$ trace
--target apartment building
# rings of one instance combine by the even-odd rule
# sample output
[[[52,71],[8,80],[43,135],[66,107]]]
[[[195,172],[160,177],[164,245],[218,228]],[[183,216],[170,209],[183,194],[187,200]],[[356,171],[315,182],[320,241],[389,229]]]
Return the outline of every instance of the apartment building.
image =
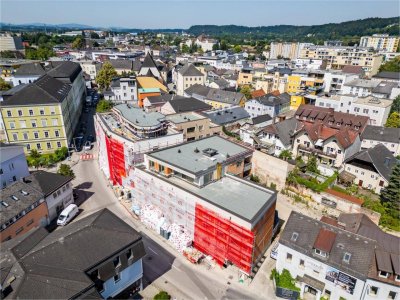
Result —
[[[306,91],[311,94],[315,94],[322,89],[324,84],[323,73],[320,73],[319,76],[313,76],[316,75],[306,72],[302,75],[298,74],[292,74],[287,77],[287,93],[297,93]]]
[[[297,59],[299,54],[299,51],[304,47],[308,45],[313,45],[311,44],[304,43],[286,42],[285,43],[279,42],[272,42],[270,45],[270,52],[269,59],[287,58],[291,60]]]
[[[214,136],[152,152],[145,155],[144,167],[139,167],[132,171],[131,179],[134,183],[131,190],[134,199],[132,204],[141,208],[147,205],[151,205],[161,210],[164,214],[164,220],[167,226],[175,224],[181,228],[193,243],[193,247],[208,255],[212,256],[219,265],[229,262],[237,266],[241,273],[245,275],[252,275],[253,268],[262,256],[269,245],[274,228],[276,193],[251,182],[240,178],[249,174],[251,167],[252,150],[229,141],[218,136]],[[246,195],[245,202],[242,195]]]
[[[201,48],[204,52],[211,51],[213,50],[213,46],[217,44],[218,42],[217,40],[210,38],[204,35],[199,35],[194,42],[197,46],[201,47]]]
[[[18,181],[22,178],[29,175],[29,171],[24,151],[24,146],[15,144],[8,144],[0,142],[0,177],[1,187],[3,188],[12,183],[13,182]]]
[[[216,134],[220,134],[222,131],[222,126],[213,123],[205,116],[201,114],[194,112],[185,112],[187,113],[182,113],[167,115],[166,119],[172,127],[174,129],[180,132],[183,132],[183,137],[184,141],[191,141],[196,140]]]
[[[344,163],[343,170],[352,175],[353,183],[363,188],[372,190],[379,195],[383,187],[387,186],[392,172],[392,168],[397,164],[397,160],[389,150],[382,144],[378,144],[375,146],[361,151],[349,158]]]
[[[362,36],[360,39],[360,47],[371,47],[375,50],[378,50],[392,52],[397,52],[397,50],[399,45],[400,37],[398,36],[390,36],[387,34],[374,34],[371,36]]]
[[[30,63],[21,65],[15,72],[12,76],[12,82],[14,87],[21,84],[28,84],[33,82],[46,73],[45,69],[43,65],[37,62],[33,63]]]
[[[89,75],[91,80],[95,80],[97,76],[97,75],[101,68],[101,64],[98,62],[90,60],[80,60],[79,63],[84,73],[85,73]]]
[[[254,76],[254,72],[253,69],[247,68],[241,70],[238,75],[237,84],[239,86],[245,85],[249,85],[253,83]]]
[[[136,82],[135,78],[127,77],[129,78],[117,78],[112,80],[110,84],[110,88],[104,92],[104,98],[111,101],[115,103],[124,103],[133,104],[137,99],[137,93]]]
[[[359,78],[359,74],[355,73],[346,73],[340,70],[331,70],[325,72],[323,80],[324,80],[324,90],[322,90],[326,93],[330,93],[334,94],[339,93],[344,85],[345,84],[355,80]]]
[[[254,117],[267,114],[273,118],[280,114],[285,112],[289,110],[290,106],[290,95],[287,93],[279,94],[272,93],[253,99],[248,100],[245,104],[245,108],[251,117]]]
[[[133,291],[140,291],[143,286],[143,257],[146,255],[141,235],[134,229],[106,208],[50,233],[42,227],[25,236],[16,243],[12,241],[3,243],[0,252],[2,280],[1,291],[2,299],[51,299],[56,297],[66,299],[81,298],[107,299],[116,297],[129,287]]]
[[[376,53],[376,51],[370,48],[356,47],[350,47],[346,46],[336,47],[316,46],[307,46],[300,50],[299,58],[309,58],[326,60],[327,64],[327,69],[343,69],[345,65],[361,66],[367,76],[372,76],[378,73],[379,68],[383,60],[383,55]]]
[[[176,87],[177,95],[183,96],[184,94],[184,90],[185,90],[196,84],[203,85],[205,84],[205,75],[192,64],[188,64],[184,66],[177,72],[177,76]]]
[[[361,149],[368,149],[373,147],[379,144],[383,144],[395,157],[400,155],[400,128],[389,128],[381,126],[376,126],[368,125],[365,129],[361,136],[362,142]]]

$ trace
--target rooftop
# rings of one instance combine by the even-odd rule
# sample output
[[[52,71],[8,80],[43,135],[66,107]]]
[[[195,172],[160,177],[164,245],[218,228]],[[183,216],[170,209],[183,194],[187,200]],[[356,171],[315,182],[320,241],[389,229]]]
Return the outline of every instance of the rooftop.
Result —
[[[242,107],[238,106],[234,106],[236,107],[232,107],[216,110],[206,111],[202,113],[209,118],[212,122],[219,125],[223,125],[236,122],[240,120],[246,119],[250,117],[249,113]]]
[[[400,145],[400,128],[390,128],[381,126],[377,126],[367,125],[363,133],[362,134],[362,140],[373,140],[386,142],[399,143]]]
[[[368,97],[360,97],[355,101],[354,102],[355,104],[359,104],[371,106],[380,107],[385,108],[390,106],[394,103],[392,102],[394,101],[386,99],[382,99],[371,96],[366,96]]]
[[[215,167],[219,163],[225,163],[228,159],[238,155],[244,155],[251,154],[252,150],[249,149],[227,140],[219,136],[211,136],[209,137],[175,146],[157,151],[149,153],[148,156],[184,170],[193,173],[200,173]],[[209,156],[203,152],[208,149],[211,149],[216,151],[215,155]]]
[[[370,88],[372,89],[376,87],[379,83],[379,82],[371,80],[361,79],[355,79],[349,82],[344,84],[346,86],[359,87],[366,88]]]
[[[146,112],[140,108],[134,107],[128,104],[120,104],[113,107],[113,109],[120,113],[125,119],[136,126],[143,127],[152,127],[159,126],[161,122],[165,120],[165,116],[158,112]]]
[[[48,172],[41,170],[32,173],[28,176],[24,178],[24,182],[28,184],[37,190],[42,192],[46,197],[51,194],[55,191],[69,182],[73,180],[73,177],[65,176],[55,173]]]
[[[187,112],[185,113],[174,114],[166,116],[166,119],[171,122],[176,124],[199,120],[207,118],[203,116],[194,112]]]

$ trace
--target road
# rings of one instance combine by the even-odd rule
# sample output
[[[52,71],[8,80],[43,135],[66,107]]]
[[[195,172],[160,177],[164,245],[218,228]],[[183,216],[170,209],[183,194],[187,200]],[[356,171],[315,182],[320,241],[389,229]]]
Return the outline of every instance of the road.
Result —
[[[152,298],[158,290],[165,290],[177,299],[265,299],[265,295],[273,296],[271,283],[257,286],[256,284],[239,283],[237,270],[231,267],[227,269],[215,268],[209,271],[204,265],[193,265],[179,253],[164,239],[154,232],[148,229],[129,212],[117,199],[98,165],[96,153],[96,142],[94,148],[89,152],[95,155],[93,160],[82,160],[71,166],[76,176],[73,183],[78,195],[77,203],[81,211],[75,221],[106,207],[135,229],[141,232],[147,254],[144,260],[144,290],[141,294],[145,298]],[[87,115],[88,125],[87,134],[93,134],[94,130],[93,121],[90,115]],[[81,153],[73,153],[73,160],[78,160]]]

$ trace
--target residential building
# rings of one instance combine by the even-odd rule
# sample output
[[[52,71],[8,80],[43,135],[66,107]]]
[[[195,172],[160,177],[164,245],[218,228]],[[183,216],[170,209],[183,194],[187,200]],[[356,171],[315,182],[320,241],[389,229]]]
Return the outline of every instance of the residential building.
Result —
[[[182,98],[179,96],[174,95],[176,94],[162,94],[158,96],[151,96],[144,98],[143,102],[143,106],[145,110],[149,112],[152,111],[156,111],[160,112],[162,106],[169,101],[175,98]]]
[[[246,120],[244,124],[239,128],[240,139],[244,142],[252,146],[254,145],[254,141],[253,138],[256,132],[258,132],[260,129],[265,127],[273,123],[273,119],[267,114],[268,115],[263,115],[251,118]]]
[[[390,81],[380,81],[378,85],[372,90],[372,96],[379,98],[386,99],[390,99],[394,100],[396,97],[400,95],[400,83],[398,83]]]
[[[6,33],[2,33],[0,36],[0,51],[15,51],[24,52],[24,47],[23,45],[21,36],[13,36],[10,34]]]
[[[189,97],[191,98],[179,97],[174,97],[163,105],[161,108],[160,112],[165,115],[167,115],[181,113],[194,111],[192,112],[199,112],[208,110],[212,108],[212,106],[211,106],[206,103],[195,98]]]
[[[167,93],[168,91],[167,87],[154,77],[141,76],[137,77],[136,76],[137,95],[138,103],[139,107],[143,107],[143,102],[146,97],[157,96],[159,96],[164,93]]]
[[[334,94],[338,93],[342,90],[342,86],[347,83],[355,80],[359,78],[359,74],[355,73],[346,73],[342,70],[330,70],[325,72],[324,77],[324,92]]]
[[[254,72],[252,69],[248,68],[241,70],[238,75],[237,84],[239,86],[245,85],[249,85],[253,83],[253,80]]]
[[[73,178],[68,176],[65,176],[58,174],[44,171],[40,170],[41,171],[36,171],[29,175],[23,178],[23,182],[27,184],[36,190],[41,192],[47,205],[48,213],[48,218],[49,222],[57,218],[60,212],[66,207],[74,202],[73,196],[72,185],[71,180],[72,182]]]
[[[36,63],[24,64],[20,66],[12,76],[12,82],[14,87],[21,84],[26,84],[31,83],[33,82],[46,73],[46,72],[43,66],[39,63],[34,62]]]
[[[243,107],[245,106],[246,98],[241,92],[237,92],[210,88],[204,100],[204,102],[210,105],[215,109],[227,108],[235,106],[239,106]]]
[[[12,144],[19,144],[23,143],[26,147],[25,152],[35,149],[42,153],[51,152],[62,147],[68,147],[71,141],[79,120],[82,106],[82,94],[78,97],[74,97],[74,93],[71,85],[62,82],[47,75],[44,75],[32,83],[27,85],[17,93],[0,103],[0,111],[5,127],[7,141]]]
[[[189,141],[196,140],[216,134],[220,134],[222,131],[222,126],[213,123],[205,116],[199,113],[191,112],[185,112],[187,113],[182,113],[167,115],[166,119],[172,127],[174,129],[178,131],[183,132],[184,141]]]
[[[90,60],[80,60],[79,63],[84,73],[88,74],[90,76],[90,80],[95,80],[97,76],[97,75],[101,68],[101,64],[98,62]]]
[[[56,297],[65,299],[80,298],[114,298],[128,287],[139,292],[142,288],[144,247],[141,234],[107,209],[103,209],[88,216],[50,233],[43,228],[38,229],[15,242],[2,243],[0,258],[3,262],[1,266],[2,279],[1,286],[2,296],[6,299],[51,299]]]
[[[376,146],[363,150],[362,150],[344,161],[343,171],[352,175],[353,183],[363,188],[371,190],[378,194],[380,194],[382,188],[388,185],[389,179],[392,172],[392,168],[397,164],[397,160],[389,150],[382,144],[377,144]]]
[[[118,75],[122,76],[126,76],[139,71],[143,63],[138,60],[122,59],[114,59],[109,61],[114,68]]]
[[[188,238],[193,243],[193,247],[210,256],[221,266],[228,260],[237,267],[245,275],[252,275],[254,267],[270,244],[274,228],[276,193],[240,177],[248,175],[251,164],[252,150],[217,136],[212,136],[150,153],[145,156],[145,166],[136,168],[132,172],[133,187],[131,191],[133,198],[132,204],[142,208],[146,205],[152,205],[163,212],[165,221],[168,225],[179,226]],[[182,253],[183,249],[172,240],[171,242]],[[243,195],[247,195],[244,202]],[[152,186],[151,191],[148,184]]]
[[[132,104],[137,101],[137,94],[136,82],[135,78],[127,77],[129,78],[117,78],[112,80],[110,86],[109,90],[104,92],[104,98],[111,101],[115,103],[128,103]]]
[[[140,108],[125,104],[120,104],[113,107],[112,111],[108,113],[97,114],[95,119],[96,139],[99,149],[98,160],[100,168],[110,182],[114,185],[122,186],[126,184],[126,178],[129,170],[138,164],[142,163],[144,158],[144,153],[157,149],[178,144],[183,142],[183,133],[173,129],[168,123],[164,115],[159,112],[145,112]]]
[[[23,234],[36,227],[48,225],[48,210],[43,194],[27,184],[21,181],[16,181],[1,190],[0,215],[0,240],[2,243],[2,249],[4,245],[3,242],[14,238]]]
[[[29,175],[29,171],[24,151],[24,146],[16,144],[8,144],[0,142],[0,173],[1,189],[13,182],[18,181],[22,178]]]
[[[399,72],[396,72],[382,71],[372,77],[372,79],[382,80],[396,82],[400,83],[400,76]]]
[[[341,47],[327,46],[318,46],[312,45],[310,46],[305,46],[299,53],[299,58],[309,58],[326,60],[327,64],[327,69],[341,69],[347,65],[361,66],[367,76],[372,76],[378,73],[379,68],[383,60],[383,55],[376,53],[376,51],[370,48],[361,47],[339,46]]]
[[[341,93],[347,95],[352,95],[361,97],[365,97],[372,94],[373,89],[377,87],[379,85],[379,81],[374,80],[362,79],[355,79],[351,81],[344,84],[343,85],[341,89]]]
[[[237,128],[235,129],[239,129],[243,124],[249,120],[250,116],[248,112],[242,107],[238,106],[234,106],[225,108],[207,111],[204,111],[202,114],[206,116],[210,119],[212,123],[220,125],[225,127],[231,130]]]
[[[253,99],[248,100],[245,104],[245,110],[249,113],[251,117],[254,117],[267,114],[274,118],[280,114],[289,110],[290,106],[290,95],[287,93],[277,95],[276,93],[271,93],[260,97]]]
[[[182,96],[184,95],[184,90],[191,87],[191,86],[199,84],[200,85],[205,85],[205,75],[192,64],[187,64],[181,68],[177,73],[176,90],[177,95]]]
[[[374,147],[379,144],[383,144],[394,156],[400,156],[400,128],[389,128],[381,126],[377,126],[367,125],[361,136],[362,141],[361,148],[362,150],[367,149]]]
[[[315,71],[303,70],[297,70],[292,72],[292,74],[287,77],[287,92],[292,93],[307,92],[311,94],[315,94],[323,88],[324,80],[324,73],[320,72],[316,70]]]
[[[270,45],[270,53],[269,58],[272,59],[287,58],[291,60],[297,59],[298,55],[299,47],[299,43],[292,42],[292,43],[288,42],[284,43],[280,42],[272,42]]]
[[[390,36],[387,34],[374,34],[371,36],[362,36],[360,39],[360,46],[363,47],[371,47],[375,50],[379,50],[393,52],[397,52],[399,44],[400,38],[399,36]]]
[[[201,48],[204,52],[211,51],[213,50],[213,46],[217,44],[218,42],[217,40],[210,38],[204,35],[201,35],[197,37],[197,38],[194,42],[197,46],[201,47]]]
[[[371,263],[374,259],[377,241],[343,229],[340,225],[336,226],[316,220],[308,216],[292,211],[280,236],[276,266],[277,271],[282,272],[284,268],[289,271],[292,276],[300,286],[300,298],[320,299],[322,295],[332,300],[347,299],[365,299],[366,282],[369,275]]]

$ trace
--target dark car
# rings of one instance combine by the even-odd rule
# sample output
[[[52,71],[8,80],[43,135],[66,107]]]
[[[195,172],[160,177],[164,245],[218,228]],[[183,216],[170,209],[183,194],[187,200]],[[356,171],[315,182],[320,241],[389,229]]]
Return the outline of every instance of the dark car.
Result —
[[[94,136],[93,135],[89,135],[87,138],[88,141],[93,142],[94,142]]]

